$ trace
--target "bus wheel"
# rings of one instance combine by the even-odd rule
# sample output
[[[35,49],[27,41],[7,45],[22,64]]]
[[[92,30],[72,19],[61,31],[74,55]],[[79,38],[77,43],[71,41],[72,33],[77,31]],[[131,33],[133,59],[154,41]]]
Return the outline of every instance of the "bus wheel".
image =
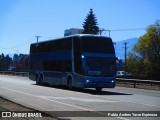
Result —
[[[38,76],[36,76],[36,84],[39,85],[40,85],[40,81]]]
[[[70,76],[68,79],[67,86],[69,89],[72,89],[72,78]]]
[[[39,80],[39,84],[42,85],[43,85],[43,76],[41,75]]]
[[[101,92],[102,88],[96,88],[97,93],[98,92]]]

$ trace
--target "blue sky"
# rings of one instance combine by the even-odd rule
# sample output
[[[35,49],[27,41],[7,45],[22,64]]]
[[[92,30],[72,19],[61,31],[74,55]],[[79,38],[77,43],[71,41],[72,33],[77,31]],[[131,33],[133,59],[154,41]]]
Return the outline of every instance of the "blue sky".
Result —
[[[13,53],[22,53],[29,54],[29,45],[36,41],[35,35],[43,36],[38,41],[42,41],[55,38],[63,37],[65,29],[74,28],[83,28],[82,24],[83,24],[84,20],[89,12],[89,9],[92,8],[94,13],[97,18],[99,27],[110,30],[124,29],[145,28],[149,25],[154,23],[158,19],[160,19],[160,13],[159,15],[160,7],[160,0],[0,0],[0,54],[2,53],[6,54]],[[131,38],[137,38],[145,34],[145,29],[141,30],[133,31],[111,31],[111,37],[114,42]],[[108,32],[102,34],[108,37]]]

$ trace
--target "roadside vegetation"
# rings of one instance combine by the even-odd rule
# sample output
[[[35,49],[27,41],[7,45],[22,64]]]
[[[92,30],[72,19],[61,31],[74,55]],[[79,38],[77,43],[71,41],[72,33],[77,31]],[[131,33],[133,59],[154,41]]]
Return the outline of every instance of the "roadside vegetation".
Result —
[[[131,52],[129,52],[127,62],[127,70],[132,74],[135,76],[143,78],[153,79],[156,80],[160,80],[160,20],[157,20],[155,23],[147,27],[146,32],[143,36],[140,37],[137,43],[138,44],[135,44]]]

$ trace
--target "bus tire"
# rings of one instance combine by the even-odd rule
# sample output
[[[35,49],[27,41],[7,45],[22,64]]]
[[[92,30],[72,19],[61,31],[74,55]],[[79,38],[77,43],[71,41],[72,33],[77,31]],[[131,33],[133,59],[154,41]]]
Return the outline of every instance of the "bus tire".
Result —
[[[69,76],[67,80],[67,87],[70,89],[72,89],[72,78]]]
[[[100,87],[94,89],[96,89],[96,92],[101,92],[102,88]]]
[[[38,75],[36,75],[36,84],[39,85],[40,83]]]
[[[40,85],[43,85],[43,75],[40,75],[40,77],[39,82],[40,80]]]

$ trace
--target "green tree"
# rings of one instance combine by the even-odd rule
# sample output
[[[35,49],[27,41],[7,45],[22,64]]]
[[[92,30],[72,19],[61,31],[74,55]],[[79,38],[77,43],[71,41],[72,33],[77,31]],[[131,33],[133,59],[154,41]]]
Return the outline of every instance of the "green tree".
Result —
[[[87,13],[87,15],[85,21],[83,24],[84,32],[83,30],[82,34],[98,34],[99,33],[99,29],[96,17],[95,18],[95,14],[93,14],[93,10],[91,8],[88,15]]]
[[[131,73],[133,73],[131,74],[138,77],[142,76],[141,77],[143,76],[144,78],[146,74],[144,70],[145,69],[144,66],[143,59],[142,61],[141,57],[137,56],[135,52],[130,52],[128,53],[127,66],[127,70]]]
[[[7,54],[5,58],[10,59],[9,54]]]
[[[4,58],[5,57],[3,53],[0,55],[0,58]]]
[[[142,74],[155,79],[160,79],[160,73],[159,75],[160,67],[160,22],[158,19],[154,24],[150,25],[146,30],[146,33],[142,36],[139,39],[136,45],[134,45],[133,49],[134,53],[131,53],[128,57],[128,61],[127,59],[128,66],[132,72],[132,73],[136,73],[137,70],[138,74]],[[136,62],[133,64],[137,65],[135,67],[134,65],[135,69],[132,69],[133,67],[129,66],[133,60]],[[141,65],[141,69],[139,68]],[[136,60],[133,59],[137,58]]]

